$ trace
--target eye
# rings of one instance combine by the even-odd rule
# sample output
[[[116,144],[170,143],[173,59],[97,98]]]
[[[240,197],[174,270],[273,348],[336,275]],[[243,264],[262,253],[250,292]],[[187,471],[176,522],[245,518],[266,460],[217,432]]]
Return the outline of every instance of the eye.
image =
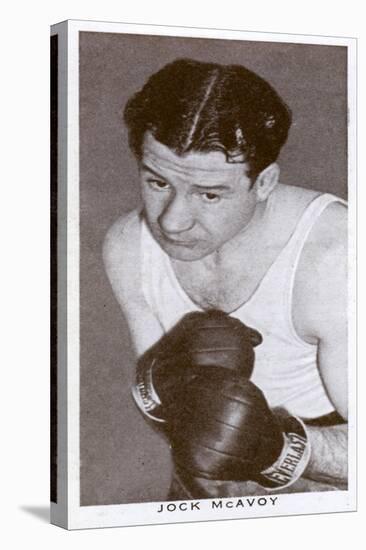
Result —
[[[155,190],[158,191],[164,191],[169,189],[170,188],[170,184],[162,180],[154,179],[148,179],[147,181],[150,187]]]
[[[219,202],[220,198],[221,198],[218,194],[209,192],[205,192],[200,194],[204,202],[211,203],[215,203]]]

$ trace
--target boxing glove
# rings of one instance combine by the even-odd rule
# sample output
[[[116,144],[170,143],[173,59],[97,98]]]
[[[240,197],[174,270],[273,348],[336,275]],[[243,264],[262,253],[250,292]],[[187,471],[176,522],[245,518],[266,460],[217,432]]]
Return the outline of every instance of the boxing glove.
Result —
[[[144,414],[153,420],[164,423],[176,415],[177,408],[186,385],[201,373],[211,375],[211,370],[237,373],[240,377],[249,378],[254,366],[254,347],[262,342],[262,337],[258,332],[235,319],[218,310],[212,310],[205,312],[195,312],[187,314],[179,322],[139,359],[137,366],[136,379],[132,392],[137,404]]]
[[[261,390],[248,380],[242,378],[234,372],[214,370],[209,368],[209,372],[202,373],[191,380],[183,389],[176,413],[171,422],[170,439],[174,461],[179,468],[193,476],[216,480],[255,481],[264,487],[271,490],[289,486],[301,476],[307,465],[310,455],[310,448],[304,426],[300,420],[282,411],[275,412],[270,409]]]

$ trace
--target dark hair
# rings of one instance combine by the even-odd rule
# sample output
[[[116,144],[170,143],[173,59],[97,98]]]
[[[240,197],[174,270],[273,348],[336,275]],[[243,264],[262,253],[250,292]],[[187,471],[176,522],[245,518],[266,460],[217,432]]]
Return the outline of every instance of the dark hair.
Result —
[[[129,144],[136,157],[140,160],[143,140],[146,131],[150,131],[154,138],[180,155],[190,151],[208,152],[218,150],[225,154],[228,162],[246,162],[249,166],[249,176],[253,179],[267,166],[276,160],[280,150],[286,140],[291,122],[291,111],[270,84],[253,72],[240,65],[224,65],[200,62],[188,59],[181,59],[168,64],[150,77],[144,87],[130,98],[125,108],[124,119],[129,131]]]

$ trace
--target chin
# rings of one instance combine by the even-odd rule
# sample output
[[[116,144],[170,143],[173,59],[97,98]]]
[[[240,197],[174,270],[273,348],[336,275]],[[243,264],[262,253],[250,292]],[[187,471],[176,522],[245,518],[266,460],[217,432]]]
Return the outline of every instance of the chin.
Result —
[[[183,244],[176,244],[162,234],[154,225],[150,225],[150,230],[154,238],[159,245],[170,258],[181,261],[187,261],[187,262],[199,260],[210,254],[212,251],[207,249],[207,244],[203,241],[196,241],[186,246]]]
[[[208,255],[204,252],[199,250],[195,250],[191,248],[186,248],[181,246],[167,245],[161,245],[163,249],[169,257],[176,260],[189,262],[199,260]]]
[[[179,248],[179,251],[174,247],[165,247],[164,249],[168,256],[174,260],[178,260],[182,262],[193,262],[197,260],[200,260],[206,256],[206,254],[201,253],[197,251]]]

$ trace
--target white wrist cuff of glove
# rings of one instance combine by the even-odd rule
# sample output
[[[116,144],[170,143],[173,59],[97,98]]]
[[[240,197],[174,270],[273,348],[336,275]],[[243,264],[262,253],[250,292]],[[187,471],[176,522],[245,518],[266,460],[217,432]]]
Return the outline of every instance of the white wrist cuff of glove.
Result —
[[[154,363],[154,359],[149,367],[150,368],[137,368],[136,383],[132,388],[132,394],[135,401],[140,410],[149,418],[157,422],[164,423],[167,421],[162,417],[162,406],[159,398],[154,388],[152,380],[152,367]]]
[[[279,490],[290,486],[296,482],[302,475],[306,469],[310,459],[311,451],[309,439],[304,423],[299,418],[292,416],[282,416],[281,413],[280,420],[284,437],[284,444],[283,449],[279,457],[275,463],[261,473],[256,481],[266,489],[273,490]]]

